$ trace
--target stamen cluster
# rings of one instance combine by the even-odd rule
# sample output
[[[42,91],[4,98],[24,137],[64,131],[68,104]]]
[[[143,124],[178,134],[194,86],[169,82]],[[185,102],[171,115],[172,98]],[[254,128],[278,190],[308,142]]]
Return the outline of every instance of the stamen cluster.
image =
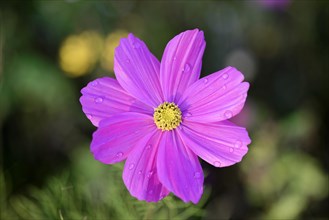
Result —
[[[154,112],[154,121],[157,127],[163,131],[169,131],[174,129],[179,126],[182,121],[181,116],[182,118],[182,114],[178,106],[174,103],[164,102],[157,107]]]

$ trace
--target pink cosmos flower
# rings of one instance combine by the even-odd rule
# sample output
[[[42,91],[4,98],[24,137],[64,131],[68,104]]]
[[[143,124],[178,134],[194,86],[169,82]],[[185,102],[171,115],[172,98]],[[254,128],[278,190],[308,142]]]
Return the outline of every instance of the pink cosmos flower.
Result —
[[[126,186],[132,195],[140,200],[153,201],[161,200],[171,192],[184,201],[197,203],[202,195],[204,176],[198,157],[217,167],[226,167],[241,161],[248,150],[247,146],[251,141],[245,128],[237,126],[228,120],[240,112],[244,105],[247,95],[249,84],[243,81],[244,77],[238,70],[231,66],[200,79],[201,61],[205,46],[203,32],[196,29],[186,31],[173,38],[167,45],[160,63],[143,42],[132,34],[120,41],[120,45],[115,49],[115,62],[114,69],[117,80],[106,77],[97,79],[91,82],[81,91],[83,95],[80,100],[84,112],[88,118],[97,128],[91,143],[91,150],[96,160],[106,164],[111,164],[126,160],[123,173],[123,179]]]

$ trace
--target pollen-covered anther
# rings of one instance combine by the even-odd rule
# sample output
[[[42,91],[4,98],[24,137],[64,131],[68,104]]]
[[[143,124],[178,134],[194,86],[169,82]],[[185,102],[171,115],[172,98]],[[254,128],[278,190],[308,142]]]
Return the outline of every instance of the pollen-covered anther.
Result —
[[[178,127],[180,124],[182,120],[182,114],[178,106],[174,103],[165,102],[161,104],[154,110],[154,121],[157,127],[163,131],[169,131],[174,129]]]

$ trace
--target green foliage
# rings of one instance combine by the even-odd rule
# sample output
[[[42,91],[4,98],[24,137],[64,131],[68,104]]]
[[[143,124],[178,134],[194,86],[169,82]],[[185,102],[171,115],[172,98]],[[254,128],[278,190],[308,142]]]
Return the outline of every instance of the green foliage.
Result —
[[[254,138],[253,147],[250,151],[242,166],[243,171],[246,175],[246,186],[248,197],[251,203],[260,207],[264,207],[263,213],[260,213],[259,218],[264,219],[297,219],[317,201],[321,201],[328,196],[328,176],[319,163],[310,155],[305,153],[293,151],[292,149],[303,146],[302,144],[307,141],[314,132],[317,121],[312,113],[309,109],[303,108],[288,116],[278,123],[269,127],[264,126],[265,129],[258,133],[258,136]]]
[[[29,190],[27,195],[22,195],[12,196],[8,198],[8,205],[3,200],[2,205],[4,211],[2,214],[3,219],[11,219],[15,218],[24,219],[84,219],[82,220],[91,219],[185,219],[204,215],[202,207],[207,199],[208,192],[205,193],[199,205],[187,204],[176,198],[172,195],[157,203],[148,203],[143,201],[139,201],[130,195],[125,187],[121,177],[122,174],[123,164],[107,166],[94,160],[89,152],[83,150],[75,153],[73,159],[73,164],[69,169],[58,175],[50,178],[45,185],[41,189],[33,187]],[[3,180],[1,182],[1,188],[5,188]]]

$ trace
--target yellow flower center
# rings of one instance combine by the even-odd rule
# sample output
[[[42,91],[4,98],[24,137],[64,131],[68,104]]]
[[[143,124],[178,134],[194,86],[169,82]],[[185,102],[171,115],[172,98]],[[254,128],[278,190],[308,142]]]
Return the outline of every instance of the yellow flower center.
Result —
[[[181,120],[182,114],[180,110],[176,104],[167,102],[165,102],[161,104],[154,110],[154,121],[157,127],[163,131],[169,131],[174,129],[179,126],[182,120],[182,118]]]

